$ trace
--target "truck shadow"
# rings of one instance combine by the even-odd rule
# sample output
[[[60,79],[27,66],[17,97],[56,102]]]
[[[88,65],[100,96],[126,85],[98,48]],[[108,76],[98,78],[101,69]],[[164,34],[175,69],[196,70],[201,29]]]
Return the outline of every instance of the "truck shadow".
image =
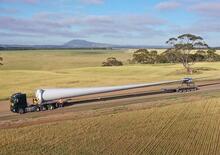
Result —
[[[120,95],[107,97],[103,97],[91,99],[82,100],[78,101],[69,100],[63,104],[65,105],[63,106],[70,106],[82,104],[97,102],[102,101],[109,101],[118,99],[131,98],[137,97],[150,95],[154,95],[167,93],[169,93],[162,90],[160,91],[148,92],[144,92],[136,94],[132,94]]]
[[[205,84],[199,85],[197,86],[200,87],[211,86],[216,85],[220,85],[220,82],[216,82],[216,83]]]
[[[174,93],[172,89],[170,92],[169,91],[161,90],[160,90],[158,91],[142,92],[134,94],[119,95],[115,96],[102,97],[100,98],[85,99],[74,101],[71,99],[64,103],[64,106],[71,106],[81,104],[97,102],[102,101],[108,101],[120,99],[131,98],[143,96],[155,95],[168,93]],[[219,85],[220,83],[220,82],[214,82],[216,83],[202,84],[197,86],[199,87],[203,87],[215,85]]]

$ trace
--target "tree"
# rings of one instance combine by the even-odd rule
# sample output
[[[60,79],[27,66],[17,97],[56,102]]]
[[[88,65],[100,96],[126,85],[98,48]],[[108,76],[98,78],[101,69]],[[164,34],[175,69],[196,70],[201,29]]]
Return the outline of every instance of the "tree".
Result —
[[[220,56],[217,54],[215,49],[209,49],[207,52],[207,61],[212,62],[216,61],[220,61]]]
[[[199,62],[206,61],[207,57],[206,51],[202,50],[200,50],[196,51],[196,52],[192,57],[194,61]]]
[[[192,66],[195,62],[196,61],[192,58],[193,52],[194,51],[199,49],[200,50],[204,48],[208,48],[208,46],[205,42],[202,37],[191,34],[185,34],[181,35],[176,38],[170,38],[166,43],[170,45],[171,45],[170,51],[171,50],[173,50],[176,54],[178,61],[181,62],[184,67],[187,71],[188,73],[192,74],[193,72]]]
[[[132,61],[138,63],[143,64],[147,63],[147,56],[149,55],[149,51],[146,49],[140,49],[134,52]]]
[[[149,53],[150,63],[154,64],[158,63],[159,56],[157,51],[155,50],[154,50]]]
[[[108,57],[110,58],[106,58],[108,59],[102,63],[102,66],[121,66],[124,64],[122,62],[118,60],[114,57]]]
[[[166,64],[167,63],[178,63],[179,62],[178,59],[178,53],[176,53],[174,49],[170,48],[171,49],[168,49],[160,55],[162,56],[160,57],[163,57]]]
[[[2,60],[3,62],[3,59],[0,55],[0,65],[3,65]]]
[[[154,64],[158,63],[159,59],[159,57],[158,52],[154,50],[155,51],[150,51],[150,52],[146,49],[140,49],[134,52],[132,62],[134,62],[142,64]]]

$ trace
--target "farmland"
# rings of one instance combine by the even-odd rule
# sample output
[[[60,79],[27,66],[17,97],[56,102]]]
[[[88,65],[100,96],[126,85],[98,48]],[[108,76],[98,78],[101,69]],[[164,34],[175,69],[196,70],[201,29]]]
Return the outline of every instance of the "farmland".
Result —
[[[201,1],[195,0],[132,0],[128,1],[98,0],[0,0],[0,155],[220,155],[220,19],[220,0]]]
[[[162,95],[151,97],[142,96],[114,101],[98,101],[97,103],[79,106],[68,107],[52,111],[26,114],[21,116],[14,114],[8,116],[0,115],[0,154],[100,154],[209,154],[220,154],[220,91],[218,86],[213,86],[213,89],[205,89],[197,92],[184,94]],[[0,97],[0,105],[11,94],[15,92],[27,92],[29,96],[32,96],[34,90],[40,87],[82,87],[126,84],[178,79],[189,76],[181,72],[182,66],[179,64],[162,64],[146,65],[128,64],[127,59],[131,58],[132,53],[128,50],[108,51],[58,51],[19,51],[1,52],[0,55],[4,57],[4,66],[1,66],[0,75],[1,92]],[[219,79],[220,62],[210,63],[205,63],[198,63],[194,66],[200,71],[191,77],[198,78],[198,80],[215,79]],[[101,62],[111,55],[123,61],[125,65],[121,67],[101,67]]]
[[[6,129],[0,129],[0,154],[219,154],[219,139],[220,115],[219,111],[220,107],[220,91],[211,91],[207,92],[194,94],[193,96],[189,94],[178,97],[176,96],[164,98],[160,98],[155,101],[151,101],[152,105],[148,105],[148,101],[142,103],[137,100],[135,104],[105,108],[89,109],[79,112],[70,113],[70,120],[59,122],[35,125],[25,127]],[[65,117],[64,114],[58,117]]]
[[[33,96],[34,90],[38,88],[59,87],[83,87],[98,86],[117,85],[133,83],[138,83],[158,81],[166,80],[179,79],[186,75],[175,71],[182,69],[181,64],[166,64],[144,65],[128,65],[127,60],[131,58],[132,54],[129,50],[113,50],[104,51],[100,50],[96,51],[73,51],[69,50],[61,51],[58,50],[54,51],[37,51],[18,51],[2,52],[0,53],[4,60],[4,66],[1,66],[0,73],[1,92],[0,96],[0,100],[7,99],[12,93],[19,92],[26,92],[29,96]],[[215,78],[219,76],[220,63],[199,63],[194,66],[197,67],[201,67],[206,70],[191,77],[204,77]],[[121,67],[101,67],[101,63],[107,58],[113,56],[123,61],[125,65]]]

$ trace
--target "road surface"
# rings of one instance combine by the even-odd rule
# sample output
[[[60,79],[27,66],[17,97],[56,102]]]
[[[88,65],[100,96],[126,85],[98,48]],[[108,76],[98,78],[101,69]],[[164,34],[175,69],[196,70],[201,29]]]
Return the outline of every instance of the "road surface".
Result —
[[[177,87],[177,84],[152,87],[141,88],[114,92],[94,95],[90,95],[81,97],[77,97],[70,101],[68,101],[71,106],[67,106],[63,108],[50,111],[39,112],[29,113],[22,115],[17,114],[9,111],[9,101],[0,101],[0,128],[7,128],[20,127],[37,124],[66,120],[71,119],[76,119],[90,115],[96,110],[98,110],[103,114],[108,114],[109,110],[116,108],[117,110],[126,105],[134,105],[142,103],[146,106],[148,105],[151,106],[155,103],[159,103],[161,100],[165,100],[170,97],[184,97],[203,92],[211,92],[220,91],[220,80],[216,80],[214,81],[201,81],[197,83],[199,87],[199,91],[184,94],[178,93],[162,93],[161,90],[163,88],[170,88]]]

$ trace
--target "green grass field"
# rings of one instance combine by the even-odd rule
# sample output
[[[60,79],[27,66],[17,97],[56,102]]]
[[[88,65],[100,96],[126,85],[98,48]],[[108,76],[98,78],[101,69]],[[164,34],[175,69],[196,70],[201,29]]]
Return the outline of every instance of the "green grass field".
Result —
[[[26,92],[29,96],[33,96],[34,91],[38,88],[70,87],[83,87],[117,85],[148,82],[167,80],[179,79],[189,75],[179,74],[175,72],[183,67],[179,64],[166,64],[144,65],[128,65],[127,60],[131,58],[132,54],[129,50],[95,50],[97,51],[89,50],[85,51],[69,50],[60,51],[62,50],[48,51],[40,50],[34,51],[20,51],[0,52],[0,54],[4,59],[4,66],[0,66],[0,81],[1,87],[0,100],[7,99],[12,93],[21,92]],[[210,71],[204,71],[200,74],[193,75],[192,77],[207,77],[216,78],[220,77],[220,63],[200,63],[195,65],[195,67],[211,67]],[[101,63],[108,57],[113,56],[123,61],[125,65],[121,67],[101,67]]]

